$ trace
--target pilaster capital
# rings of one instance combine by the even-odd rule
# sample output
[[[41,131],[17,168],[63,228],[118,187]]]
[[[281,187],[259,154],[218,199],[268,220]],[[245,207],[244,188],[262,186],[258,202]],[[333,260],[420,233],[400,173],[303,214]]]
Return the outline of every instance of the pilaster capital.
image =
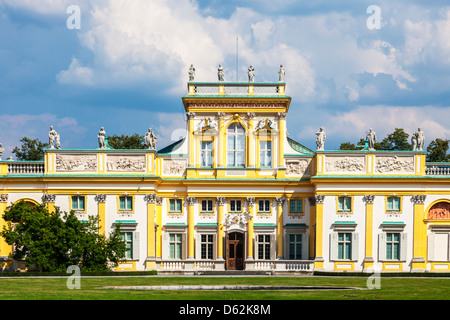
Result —
[[[55,201],[56,195],[54,194],[44,194],[42,197],[42,201],[48,203],[55,203]]]
[[[323,204],[325,196],[326,195],[317,195],[315,196],[316,204]]]
[[[286,197],[276,197],[275,199],[277,203],[278,206],[282,206],[286,200]]]
[[[375,195],[364,195],[364,197],[363,198],[367,205],[368,204],[373,204],[374,199]]]
[[[148,194],[144,196],[144,201],[146,201],[148,203],[154,203],[156,202],[156,198],[157,198],[156,194]]]
[[[106,194],[98,194],[95,196],[95,200],[99,203],[105,203],[106,199]]]
[[[156,205],[157,205],[161,206],[164,198],[162,197],[158,197],[158,195],[155,199]]]
[[[316,205],[316,201],[315,197],[309,197],[308,200],[310,206],[314,206]]]
[[[254,205],[256,201],[255,197],[246,197],[246,201],[248,205],[248,206],[252,206]]]
[[[426,197],[426,195],[413,195],[411,199],[414,204],[424,204]]]
[[[223,206],[226,202],[226,197],[217,197],[216,200],[219,206]]]
[[[189,206],[193,205],[198,202],[196,201],[198,200],[197,197],[192,197],[188,196],[190,197],[186,197],[186,201],[187,201]]]
[[[194,112],[187,112],[186,115],[187,115],[187,119],[189,120],[193,119],[196,115],[196,113]]]
[[[8,202],[9,195],[7,194],[0,194],[0,203],[4,203]]]

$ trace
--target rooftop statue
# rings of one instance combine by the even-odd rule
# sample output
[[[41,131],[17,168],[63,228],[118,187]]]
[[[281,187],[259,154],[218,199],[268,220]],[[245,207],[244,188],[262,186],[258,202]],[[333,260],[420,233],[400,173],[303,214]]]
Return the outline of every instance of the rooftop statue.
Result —
[[[253,66],[250,66],[248,69],[248,78],[249,80],[247,81],[251,82],[254,82],[255,72],[255,70]]]
[[[324,131],[322,127],[318,130],[320,131],[316,133],[317,138],[316,139],[317,150],[322,151],[320,150],[324,150],[324,145],[326,137],[325,131]]]
[[[0,159],[1,161],[1,156],[2,156],[5,150],[0,142]]]
[[[224,81],[224,67],[223,69],[222,65],[219,64],[218,71],[218,81]]]
[[[151,128],[149,128],[147,134],[146,132],[145,141],[145,147],[148,149],[156,150],[157,141],[157,137],[155,133],[153,132]]]
[[[98,133],[98,138],[99,148],[102,149],[106,149],[106,143],[105,139],[106,137],[106,133],[103,126]]]
[[[195,67],[194,69],[193,65],[192,63],[189,69],[189,81],[194,81],[195,73]]]
[[[420,127],[419,129],[418,127],[418,131],[413,134],[411,138],[412,145],[413,147],[413,151],[423,151],[425,137],[423,132]]]
[[[285,73],[286,73],[285,69],[284,69],[283,65],[280,65],[279,72],[278,70],[279,78],[279,82],[284,82]]]
[[[49,137],[49,149],[53,149],[55,148],[59,149],[61,148],[60,141],[60,135],[54,130],[53,126],[50,126]]]
[[[368,135],[367,133],[366,139],[368,142],[368,149],[369,151],[373,151],[375,150],[374,145],[377,140],[376,135],[376,133],[370,127],[369,131]]]

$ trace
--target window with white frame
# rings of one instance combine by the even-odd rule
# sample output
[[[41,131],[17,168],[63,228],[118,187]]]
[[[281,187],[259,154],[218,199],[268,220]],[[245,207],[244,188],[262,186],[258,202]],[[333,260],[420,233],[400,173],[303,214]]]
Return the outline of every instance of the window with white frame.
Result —
[[[85,196],[72,196],[71,199],[71,209],[75,211],[85,211]]]
[[[303,247],[302,238],[303,234],[289,234],[289,259],[295,259],[297,260],[302,259],[302,253]]]
[[[202,234],[200,238],[201,240],[201,259],[213,259],[214,242],[214,238],[213,234]]]
[[[182,234],[169,234],[169,258],[172,259],[182,259]]]
[[[270,260],[271,258],[271,235],[258,235],[257,237],[257,241],[258,259],[265,260]]]
[[[125,254],[125,258],[128,259],[133,259],[133,232],[121,232],[121,237],[123,242],[124,240],[126,248]]]
[[[233,123],[228,127],[227,132],[227,167],[245,167],[245,130],[243,126],[238,123]]]
[[[337,200],[338,210],[338,212],[351,212],[352,210],[352,198],[348,196],[339,196]]]
[[[271,200],[264,199],[260,199],[262,200],[258,200],[258,212],[271,212],[270,201]]]
[[[378,248],[380,261],[406,261],[407,249],[407,233],[403,232],[404,224],[399,223],[395,222],[386,222],[381,225],[383,232],[379,234]]]
[[[401,209],[401,199],[400,197],[392,196],[386,198],[386,207],[387,211],[400,211]]]
[[[169,199],[169,212],[182,212],[182,199]]]
[[[229,204],[230,204],[229,212],[235,213],[239,213],[242,212],[242,201],[238,199],[239,200],[230,200]]]
[[[133,197],[131,196],[120,196],[119,199],[119,210],[124,211],[132,211],[133,209]]]
[[[203,167],[211,167],[212,165],[213,159],[212,154],[213,146],[213,142],[211,141],[201,141],[200,154],[200,166]]]
[[[303,213],[303,200],[301,199],[290,199],[289,202],[289,212],[292,213]]]
[[[213,206],[213,200],[209,199],[203,199],[205,200],[201,200],[201,212],[212,212],[214,211]]]
[[[386,233],[386,259],[389,260],[400,260],[400,233]]]
[[[338,257],[336,257],[340,260],[351,260],[352,258],[352,233],[346,232],[347,233],[342,232],[338,232],[338,243],[337,241],[338,248]]]
[[[259,145],[260,161],[260,167],[271,167],[272,163],[272,156],[271,151],[272,149],[271,144],[272,146],[271,141],[260,141]]]

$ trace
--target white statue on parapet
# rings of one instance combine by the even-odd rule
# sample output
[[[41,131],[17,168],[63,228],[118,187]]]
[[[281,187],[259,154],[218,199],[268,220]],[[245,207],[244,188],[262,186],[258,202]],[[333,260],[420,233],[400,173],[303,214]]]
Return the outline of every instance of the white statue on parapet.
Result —
[[[193,65],[192,63],[189,69],[189,81],[194,81],[195,73],[195,67],[194,69]]]
[[[279,78],[279,82],[284,82],[285,73],[286,73],[285,69],[284,69],[283,65],[280,65],[279,72],[278,70]]]
[[[218,81],[224,81],[224,70],[223,66],[219,64],[218,71]]]
[[[368,142],[368,150],[373,151],[375,150],[374,145],[377,140],[376,133],[370,127],[369,131],[368,135],[367,133],[366,139]]]
[[[101,127],[99,132],[98,133],[98,137],[99,149],[106,149],[106,140],[105,142],[106,137],[106,133],[104,129],[104,127]]]
[[[411,138],[412,145],[413,147],[413,151],[423,151],[424,143],[425,139],[423,131],[422,132],[421,128],[418,128],[418,131],[413,134]]]
[[[50,126],[49,137],[49,149],[55,149],[55,148],[59,149],[61,148],[60,141],[60,135],[54,130],[53,126]]]
[[[317,138],[316,139],[317,150],[321,151],[324,150],[324,144],[326,139],[326,135],[324,130],[322,126],[316,134]]]
[[[250,82],[254,82],[255,74],[255,70],[253,66],[250,66],[248,69],[248,81]]]
[[[151,128],[149,128],[147,134],[146,132],[145,141],[145,147],[148,149],[156,150],[157,141],[157,137],[155,133],[153,132]]]

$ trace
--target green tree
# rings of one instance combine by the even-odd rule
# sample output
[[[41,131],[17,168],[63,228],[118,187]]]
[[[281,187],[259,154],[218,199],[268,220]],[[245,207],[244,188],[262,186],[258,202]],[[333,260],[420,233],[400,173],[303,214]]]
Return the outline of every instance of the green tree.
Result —
[[[376,150],[380,150],[403,151],[412,150],[412,145],[408,141],[409,134],[405,132],[403,128],[395,128],[394,132],[390,134],[380,142],[376,142],[374,146]]]
[[[432,141],[431,141],[427,148],[427,154],[426,161],[431,162],[446,162],[450,161],[450,155],[448,154],[447,154],[449,147],[449,141],[450,140],[438,138]]]
[[[341,143],[341,146],[340,144],[339,150],[357,150],[355,144],[348,142],[343,142],[345,143]]]
[[[16,155],[17,160],[26,161],[40,161],[44,160],[44,152],[43,150],[49,147],[49,144],[41,142],[39,139],[32,139],[25,137],[20,140],[22,144],[20,148],[16,147],[11,151]]]
[[[120,259],[124,258],[126,247],[120,236],[120,231],[118,225],[108,239],[103,235],[98,234],[98,222],[96,218],[90,217],[88,223],[82,223],[73,213],[61,212],[57,206],[53,214],[48,211],[46,204],[31,206],[23,200],[7,208],[3,216],[7,224],[0,233],[9,245],[15,244],[15,249],[12,257],[17,260],[25,260],[28,267],[34,266],[41,271],[65,272],[69,265],[79,265],[83,271],[101,271],[108,270],[110,264],[117,265]]]
[[[136,133],[131,136],[125,135],[117,136],[119,135],[108,136],[108,145],[115,149],[143,149],[145,146],[145,136]]]

